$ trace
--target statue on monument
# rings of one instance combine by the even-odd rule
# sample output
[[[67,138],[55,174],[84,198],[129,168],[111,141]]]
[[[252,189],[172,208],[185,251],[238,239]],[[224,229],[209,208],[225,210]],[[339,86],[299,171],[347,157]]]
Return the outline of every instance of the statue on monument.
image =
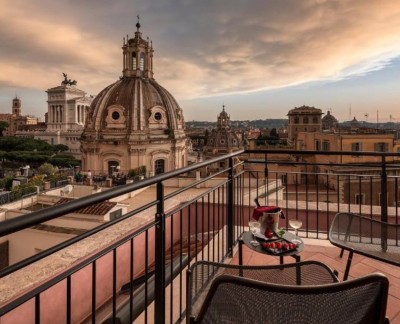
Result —
[[[76,85],[77,83],[77,81],[75,80],[68,79],[68,78],[67,74],[63,72],[64,80],[62,82],[63,85]]]

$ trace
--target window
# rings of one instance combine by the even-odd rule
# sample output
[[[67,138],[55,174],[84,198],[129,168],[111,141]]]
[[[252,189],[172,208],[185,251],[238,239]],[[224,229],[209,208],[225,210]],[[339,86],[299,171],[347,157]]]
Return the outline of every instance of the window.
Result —
[[[118,120],[120,116],[119,112],[115,111],[112,113],[112,119],[117,120]]]
[[[309,121],[308,117],[303,117],[303,122],[304,124],[308,124],[309,122]]]
[[[357,193],[355,196],[355,203],[359,205],[361,204],[361,205],[365,203],[364,201],[365,199],[365,195],[363,194]]]
[[[380,142],[379,143],[375,143],[375,149],[373,149],[377,152],[387,152],[388,150],[388,143]]]
[[[299,117],[294,117],[294,124],[298,124],[299,122]]]
[[[155,175],[164,173],[165,169],[165,160],[163,159],[158,159],[160,160],[156,160],[154,164],[155,171]]]
[[[314,115],[312,122],[314,123],[312,124],[317,124],[318,122],[318,118],[315,116]]]
[[[144,71],[144,65],[145,55],[146,54],[142,53],[140,55],[140,64],[139,62],[140,66],[140,70],[143,71]]]
[[[330,149],[330,145],[329,141],[323,141],[323,151],[329,151]]]
[[[137,67],[136,54],[135,52],[133,53],[132,54],[132,69],[135,70],[136,70]]]
[[[357,152],[363,151],[362,150],[362,143],[358,143],[359,142],[355,143],[352,143],[352,151]]]
[[[321,149],[321,145],[320,140],[316,140],[315,143],[315,149],[316,151],[320,151]]]
[[[287,183],[287,175],[285,174],[286,175],[281,175],[281,180],[283,185],[286,185]]]
[[[158,121],[160,121],[162,118],[162,114],[160,112],[156,112],[154,115],[154,119]]]

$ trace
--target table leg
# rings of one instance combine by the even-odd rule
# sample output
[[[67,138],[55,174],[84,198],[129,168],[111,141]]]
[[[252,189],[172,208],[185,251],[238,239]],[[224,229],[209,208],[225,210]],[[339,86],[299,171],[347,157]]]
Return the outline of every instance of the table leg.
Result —
[[[238,241],[239,243],[239,265],[243,265],[243,251],[242,253],[243,245],[243,241],[241,237],[240,237]]]

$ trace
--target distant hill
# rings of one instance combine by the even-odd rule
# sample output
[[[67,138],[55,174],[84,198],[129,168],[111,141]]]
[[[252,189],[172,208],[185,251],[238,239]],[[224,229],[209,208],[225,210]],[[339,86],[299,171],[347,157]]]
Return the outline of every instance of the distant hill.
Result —
[[[282,127],[287,125],[288,121],[287,119],[267,119],[263,120],[259,119],[260,120],[245,120],[241,121],[237,120],[231,122],[232,127],[237,128],[251,128],[249,127],[258,128],[267,128],[269,129]],[[212,128],[216,127],[216,122],[200,121],[193,121],[195,120],[186,122],[186,126],[190,128]]]
[[[362,121],[358,121],[359,127],[385,129],[399,130],[400,128],[400,123],[389,122],[381,123],[377,123]],[[344,122],[339,122],[340,126],[346,127],[350,127],[352,122],[353,121],[346,121]]]

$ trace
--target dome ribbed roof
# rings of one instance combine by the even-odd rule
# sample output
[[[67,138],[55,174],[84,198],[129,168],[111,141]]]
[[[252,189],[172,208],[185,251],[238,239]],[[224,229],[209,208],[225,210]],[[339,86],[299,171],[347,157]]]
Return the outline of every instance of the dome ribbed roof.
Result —
[[[143,130],[148,129],[151,122],[154,107],[165,114],[166,127],[171,130],[182,129],[184,125],[182,110],[173,96],[153,79],[144,79],[136,77],[125,77],[107,87],[98,94],[92,103],[88,118],[89,122],[85,128],[85,132],[98,131],[104,131],[109,128],[109,124],[106,120],[110,114],[109,109],[112,107],[118,108],[123,118],[124,130],[127,134],[137,131],[143,132]]]

